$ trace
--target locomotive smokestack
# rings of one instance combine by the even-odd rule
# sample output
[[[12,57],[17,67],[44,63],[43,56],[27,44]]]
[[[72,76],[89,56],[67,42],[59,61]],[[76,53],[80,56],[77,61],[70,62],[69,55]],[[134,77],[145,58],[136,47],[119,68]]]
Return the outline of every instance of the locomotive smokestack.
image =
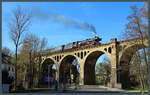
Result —
[[[95,28],[92,24],[91,26],[91,29],[95,37],[99,37],[98,36],[96,32]]]

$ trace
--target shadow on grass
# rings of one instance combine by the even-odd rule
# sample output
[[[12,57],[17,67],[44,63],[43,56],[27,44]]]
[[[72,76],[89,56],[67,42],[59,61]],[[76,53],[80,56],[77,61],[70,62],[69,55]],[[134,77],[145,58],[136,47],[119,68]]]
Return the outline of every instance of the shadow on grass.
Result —
[[[139,86],[135,87],[132,87],[124,89],[125,91],[134,92],[141,92],[141,87],[137,87]],[[148,89],[145,89],[144,92],[148,92]]]
[[[55,89],[51,88],[28,88],[30,89],[25,89],[12,91],[9,93],[27,93],[40,91],[53,91]]]

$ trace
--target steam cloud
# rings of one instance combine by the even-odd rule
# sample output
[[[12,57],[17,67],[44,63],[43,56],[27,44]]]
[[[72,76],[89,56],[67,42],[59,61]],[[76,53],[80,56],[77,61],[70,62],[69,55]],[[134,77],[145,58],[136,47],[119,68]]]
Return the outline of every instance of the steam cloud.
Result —
[[[48,13],[44,12],[40,11],[42,10],[37,10],[35,11],[34,9],[34,13],[39,17],[42,19],[48,20],[46,19],[50,18],[50,21],[51,19],[54,23],[55,22],[59,23],[60,22],[64,24],[64,27],[69,28],[71,27],[74,28],[85,30],[92,31],[95,36],[97,36],[97,34],[94,26],[89,24],[85,22],[77,21],[63,16],[59,14],[52,10]]]

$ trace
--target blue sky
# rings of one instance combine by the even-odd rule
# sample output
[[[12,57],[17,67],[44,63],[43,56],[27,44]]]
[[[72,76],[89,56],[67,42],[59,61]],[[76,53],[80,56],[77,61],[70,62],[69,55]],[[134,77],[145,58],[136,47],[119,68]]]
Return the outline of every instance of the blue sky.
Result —
[[[48,41],[48,47],[54,46],[53,47],[62,45],[71,42],[80,40],[84,40],[88,38],[93,38],[94,36],[91,31],[90,31],[83,29],[79,29],[72,27],[64,27],[63,23],[59,22],[55,22],[50,19],[51,11],[53,11],[66,18],[73,19],[74,21],[81,22],[85,22],[91,25],[91,24],[94,25],[98,36],[102,38],[102,43],[109,43],[111,38],[115,38],[120,39],[121,35],[121,34],[125,29],[125,24],[128,22],[126,18],[131,13],[130,6],[137,5],[135,6],[141,7],[145,3],[141,2],[29,2],[23,2],[19,3],[15,2],[3,2],[2,5],[2,47],[7,47],[14,51],[14,47],[15,47],[12,42],[9,38],[9,33],[7,25],[7,23],[10,19],[12,11],[15,8],[19,5],[25,9],[29,11],[34,9],[44,14],[44,16],[39,18],[38,14],[33,14],[32,23],[31,27],[30,27],[29,31],[24,32],[26,33],[30,33],[30,32],[36,35],[41,38],[45,37]]]

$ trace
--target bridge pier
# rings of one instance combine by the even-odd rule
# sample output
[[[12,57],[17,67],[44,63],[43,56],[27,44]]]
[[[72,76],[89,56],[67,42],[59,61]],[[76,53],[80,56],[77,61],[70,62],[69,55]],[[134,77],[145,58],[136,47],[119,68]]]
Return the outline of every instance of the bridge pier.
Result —
[[[121,61],[120,64],[119,69],[120,67],[120,71],[118,75],[119,76],[118,81],[119,82],[123,85],[122,86],[123,89],[129,87],[130,85],[129,71],[129,62],[123,61]]]
[[[80,62],[80,69],[79,82],[80,85],[84,85],[84,61],[82,60],[78,61]]]
[[[118,57],[118,53],[117,49],[118,51],[117,47],[118,49],[117,44],[117,39],[111,39],[111,50],[110,51],[111,55],[111,59],[110,57],[111,61],[111,73],[110,86],[112,87],[116,87],[117,85],[117,71]]]
[[[95,85],[96,84],[95,71],[95,67],[96,59],[89,59],[91,60],[87,60],[84,65],[84,74],[85,72],[84,77],[84,84],[87,85]]]
[[[56,63],[56,74],[55,78],[58,82],[59,80],[59,65],[58,64],[60,63]]]

